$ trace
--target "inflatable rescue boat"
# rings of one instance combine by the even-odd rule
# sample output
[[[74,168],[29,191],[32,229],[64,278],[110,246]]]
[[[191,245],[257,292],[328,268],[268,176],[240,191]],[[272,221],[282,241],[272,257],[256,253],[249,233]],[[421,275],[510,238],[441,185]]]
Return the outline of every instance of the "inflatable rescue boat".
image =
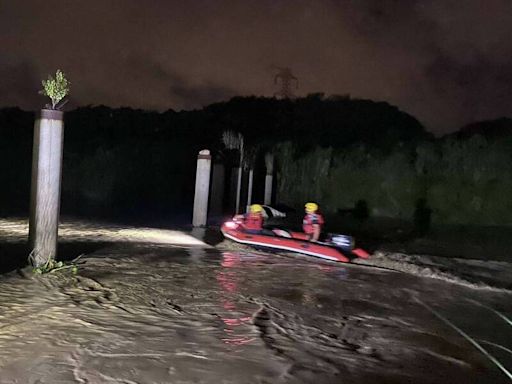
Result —
[[[261,249],[292,252],[338,262],[349,262],[356,258],[368,259],[369,254],[361,248],[354,248],[354,239],[350,236],[335,234],[329,234],[325,241],[318,241],[316,242],[308,241],[306,235],[301,232],[295,232],[279,228],[265,229],[260,233],[249,233],[243,228],[242,223],[235,220],[222,223],[221,230],[224,237],[238,243]]]

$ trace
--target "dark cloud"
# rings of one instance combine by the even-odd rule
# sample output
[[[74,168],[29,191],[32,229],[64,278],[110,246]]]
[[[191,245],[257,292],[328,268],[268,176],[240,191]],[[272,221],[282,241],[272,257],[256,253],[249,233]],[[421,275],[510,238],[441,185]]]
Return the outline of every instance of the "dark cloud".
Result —
[[[158,63],[136,57],[130,57],[130,67],[133,71],[145,75],[142,77],[149,77],[155,79],[161,84],[168,85],[169,93],[169,100],[173,100],[189,108],[197,108],[219,100],[226,100],[236,95],[237,91],[224,86],[213,84],[209,82],[196,83],[191,79],[179,74],[171,69],[167,69]]]
[[[321,92],[387,101],[416,116],[430,129],[438,132],[452,130],[470,121],[511,115],[511,106],[505,101],[510,88],[510,68],[512,24],[512,2],[503,0],[434,0],[430,1],[364,0],[276,0],[242,1],[228,0],[187,2],[167,0],[144,2],[133,0],[90,1],[26,0],[0,4],[0,45],[16,65],[0,59],[0,70],[6,77],[13,72],[14,82],[3,81],[0,105],[18,100],[21,106],[33,108],[41,79],[61,67],[72,80],[72,99],[75,104],[97,104],[120,105],[163,110],[193,108],[237,94],[274,95],[272,66],[291,67],[300,81],[299,94]]]
[[[39,90],[42,89],[41,81],[36,74],[35,70],[31,64],[27,62],[16,62],[10,61],[5,56],[0,58],[0,96],[3,106],[36,105],[43,100],[43,96],[39,97],[37,93],[33,89],[39,85]]]
[[[209,104],[215,101],[226,100],[236,95],[236,92],[226,87],[210,84],[206,84],[198,86],[192,85],[186,82],[184,78],[177,78],[172,83],[170,89],[172,99],[173,98],[177,98],[182,103],[189,106],[196,107]]]
[[[433,92],[446,102],[458,108],[460,115],[464,115],[468,122],[486,118],[493,118],[497,115],[505,115],[510,114],[510,103],[509,98],[512,91],[512,58],[507,62],[494,62],[483,56],[476,57],[469,63],[459,61],[454,58],[439,56],[426,68],[426,78],[432,86]]]

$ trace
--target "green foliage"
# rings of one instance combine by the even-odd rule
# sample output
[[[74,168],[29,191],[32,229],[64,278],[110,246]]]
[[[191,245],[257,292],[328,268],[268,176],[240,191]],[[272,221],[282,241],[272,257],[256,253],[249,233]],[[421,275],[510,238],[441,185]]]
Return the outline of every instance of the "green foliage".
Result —
[[[58,272],[56,271],[69,270],[74,276],[78,271],[78,267],[77,262],[82,256],[82,254],[69,263],[64,263],[61,261],[57,262],[54,258],[49,258],[44,265],[37,267],[32,268],[35,274],[44,274]],[[29,256],[29,260],[33,265],[33,251]]]
[[[397,146],[391,153],[384,153],[363,145],[340,148],[316,148],[295,158],[296,145],[289,143],[278,145],[275,152],[279,154],[278,195],[283,203],[299,206],[305,201],[312,199],[319,202],[324,211],[333,213],[340,209],[350,209],[359,201],[365,201],[371,216],[388,217],[413,221],[421,233],[427,232],[430,223],[459,224],[512,225],[512,202],[510,198],[512,191],[512,156],[507,140],[491,141],[479,135],[463,140],[451,139],[420,143],[416,146],[406,147]]]
[[[55,260],[51,259],[50,259],[43,266],[34,268],[33,271],[36,274],[41,274],[52,273],[61,270],[69,269],[70,270],[72,274],[76,274],[78,271],[78,266],[75,264],[65,264],[61,261],[57,262]]]
[[[65,74],[61,70],[57,70],[54,78],[50,75],[47,80],[42,80],[43,89],[39,92],[51,99],[51,109],[60,109],[64,103],[59,105],[64,98],[69,94],[70,88],[70,82],[66,79]]]

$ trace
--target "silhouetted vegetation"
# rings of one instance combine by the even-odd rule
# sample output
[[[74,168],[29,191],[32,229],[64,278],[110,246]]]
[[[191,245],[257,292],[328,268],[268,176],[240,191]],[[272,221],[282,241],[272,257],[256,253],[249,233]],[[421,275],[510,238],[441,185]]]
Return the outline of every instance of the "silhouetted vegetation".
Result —
[[[417,235],[422,236],[426,235],[430,228],[431,222],[431,216],[432,210],[428,206],[427,201],[424,197],[417,200],[415,209],[414,214],[414,224]]]
[[[366,201],[361,199],[356,202],[354,210],[354,217],[359,220],[362,221],[367,220],[369,217],[369,210],[368,205]]]
[[[259,97],[236,97],[226,102],[212,104],[200,110],[158,112],[100,106],[87,106],[66,113],[62,202],[62,213],[76,215],[103,214],[107,216],[182,215],[189,217],[192,205],[197,151],[207,148],[230,164],[236,156],[224,149],[221,140],[222,132],[229,129],[243,134],[247,145],[260,151],[269,150],[275,152],[278,177],[277,201],[295,206],[311,199],[321,202],[323,210],[334,212],[349,208],[362,221],[370,215],[414,219],[418,199],[427,198],[432,221],[451,222],[512,223],[512,204],[508,198],[512,193],[512,138],[509,119],[472,125],[455,134],[437,139],[427,132],[415,118],[386,103],[317,94],[294,100],[281,100]],[[0,109],[0,147],[2,187],[0,191],[0,214],[27,213],[28,209],[34,114],[14,108]],[[257,173],[263,169],[262,158],[256,160]],[[262,194],[255,190],[256,200]]]
[[[505,138],[510,136],[512,131],[512,119],[503,117],[503,118],[475,123],[470,124],[463,127],[458,131],[451,135],[446,136],[449,137],[455,137],[461,139],[467,139],[475,135],[479,135],[491,140],[496,139]]]

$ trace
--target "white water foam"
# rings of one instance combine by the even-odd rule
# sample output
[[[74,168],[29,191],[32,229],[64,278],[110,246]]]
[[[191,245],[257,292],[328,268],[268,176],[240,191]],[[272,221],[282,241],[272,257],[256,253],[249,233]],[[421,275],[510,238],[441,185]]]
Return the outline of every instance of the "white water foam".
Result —
[[[455,258],[450,258],[427,255],[412,255],[400,253],[377,251],[367,259],[357,259],[352,262],[359,264],[379,267],[403,272],[423,277],[432,278],[462,285],[475,289],[505,292],[511,292],[512,280],[512,264],[500,261],[471,260]]]

